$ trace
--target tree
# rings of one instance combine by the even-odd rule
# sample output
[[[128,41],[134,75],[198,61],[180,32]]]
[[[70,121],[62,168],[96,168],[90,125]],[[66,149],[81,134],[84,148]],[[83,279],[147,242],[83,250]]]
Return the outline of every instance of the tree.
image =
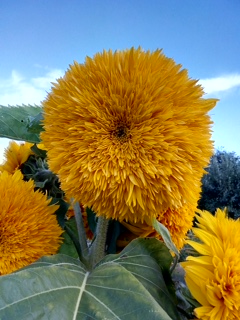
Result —
[[[209,165],[207,169],[206,168],[207,173],[202,180],[202,192],[201,197],[198,204],[199,208],[203,210],[207,210],[213,213],[215,212],[216,208],[222,208],[227,207],[228,209],[229,216],[236,218],[240,217],[240,157],[233,152],[229,152],[217,150],[215,154],[212,157]]]

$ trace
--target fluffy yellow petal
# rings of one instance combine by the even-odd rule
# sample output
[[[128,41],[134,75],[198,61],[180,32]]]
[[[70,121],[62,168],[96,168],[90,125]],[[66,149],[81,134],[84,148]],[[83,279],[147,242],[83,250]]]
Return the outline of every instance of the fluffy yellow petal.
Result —
[[[240,319],[240,249],[239,220],[235,221],[227,218],[225,210],[218,209],[214,217],[207,211],[200,212],[197,218],[199,223],[199,229],[193,228],[195,235],[199,237],[203,243],[199,243],[192,241],[186,241],[199,252],[200,256],[196,257],[188,257],[186,262],[183,262],[182,265],[186,272],[186,281],[192,294],[199,302],[203,306],[195,309],[195,313],[198,319],[211,320],[219,319],[224,320],[235,320]]]
[[[0,209],[0,275],[10,273],[23,267],[35,261],[45,255],[56,254],[62,241],[61,238],[62,230],[58,224],[55,213],[58,207],[57,205],[49,205],[51,199],[47,199],[45,195],[40,192],[35,192],[33,180],[26,182],[22,180],[22,173],[18,170],[12,175],[5,171],[0,176],[0,197],[1,195]]]

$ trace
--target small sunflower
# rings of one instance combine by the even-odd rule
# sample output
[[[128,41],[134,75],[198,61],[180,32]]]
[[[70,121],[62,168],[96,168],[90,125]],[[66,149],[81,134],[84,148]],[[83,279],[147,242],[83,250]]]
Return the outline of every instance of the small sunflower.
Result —
[[[10,141],[9,146],[5,149],[4,156],[5,154],[5,159],[4,163],[0,166],[0,171],[6,171],[12,174],[17,170],[20,169],[21,165],[25,162],[26,162],[30,155],[33,155],[34,153],[31,149],[31,148],[34,144],[26,142],[22,143],[18,144],[18,143],[14,141]]]
[[[56,217],[54,214],[58,207],[57,205],[49,205],[51,199],[47,200],[46,196],[40,192],[34,190],[34,185],[33,181],[26,182],[22,180],[22,173],[18,170],[12,175],[5,171],[0,176],[0,194],[1,198],[0,209],[0,275],[8,274],[30,264],[45,255],[56,254],[62,241],[61,238],[62,230],[58,224]]]
[[[168,209],[162,214],[157,217],[157,220],[165,226],[169,230],[172,240],[176,246],[180,250],[184,246],[187,233],[192,226],[194,216],[196,210],[196,206],[186,205],[182,207],[177,209]],[[153,237],[162,240],[161,235],[159,235],[151,225],[151,223],[149,220],[149,224],[145,222],[143,223],[137,222],[139,223],[129,223],[123,221],[122,223],[135,237]],[[128,238],[131,239],[130,235],[128,235]]]
[[[197,81],[189,78],[187,72],[160,51],[151,52],[133,48],[129,50],[98,53],[92,58],[87,57],[84,64],[74,63],[62,78],[58,79],[43,104],[44,118],[43,122],[45,131],[40,135],[48,154],[49,168],[60,177],[62,187],[67,195],[91,208],[99,215],[121,221],[142,222],[147,218],[155,218],[161,212],[195,202],[195,194],[200,192],[200,181],[213,151],[210,129],[211,121],[208,113],[215,105],[217,100],[201,98],[204,93]]]
[[[240,319],[240,236],[239,232],[240,228],[240,220],[235,221],[227,218],[226,210],[222,211],[218,208],[215,216],[206,211],[200,211],[197,219],[199,223],[197,228],[193,228],[194,235],[199,238],[201,243],[193,241],[186,241],[201,255],[197,257],[189,256],[186,262],[183,262],[182,265],[186,272],[186,283],[193,296],[202,306],[194,310],[198,319],[209,320],[221,319],[222,320],[236,320]]]

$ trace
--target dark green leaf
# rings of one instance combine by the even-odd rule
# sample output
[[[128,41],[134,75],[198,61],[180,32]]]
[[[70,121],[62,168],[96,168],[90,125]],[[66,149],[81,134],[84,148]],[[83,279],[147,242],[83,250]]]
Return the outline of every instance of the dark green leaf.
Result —
[[[117,241],[119,236],[125,229],[120,223],[120,222],[116,220],[112,220],[109,222],[109,226],[108,228],[106,245],[107,247],[107,252],[108,254],[112,254],[117,252]]]
[[[75,217],[73,217],[68,220],[65,220],[64,223],[64,231],[65,229],[64,237],[64,241],[59,250],[59,253],[69,255],[76,258],[80,256],[81,254],[81,250],[79,242],[78,232],[76,222]]]
[[[77,259],[78,258],[78,254],[75,246],[71,238],[67,232],[65,231],[62,236],[63,236],[64,240],[58,252],[58,253],[68,255],[72,257]],[[70,220],[74,220],[74,217],[73,219]]]
[[[4,106],[0,106],[0,136],[12,139],[31,142],[34,143],[39,143],[40,139],[39,138],[39,134],[33,133],[27,130],[31,121],[30,119],[40,113],[42,109],[40,106],[23,105],[21,106],[14,106],[16,107],[8,106],[9,107]]]
[[[65,217],[69,207],[69,204],[62,199],[60,198],[52,198],[51,203],[51,204],[55,204],[59,205],[59,207],[55,213],[57,217],[59,225],[63,228],[64,228],[66,221]]]

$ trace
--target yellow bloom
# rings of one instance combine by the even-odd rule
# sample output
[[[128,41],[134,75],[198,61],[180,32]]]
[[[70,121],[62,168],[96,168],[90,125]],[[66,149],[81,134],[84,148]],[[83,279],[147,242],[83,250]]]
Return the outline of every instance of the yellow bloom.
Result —
[[[46,150],[44,144],[43,143],[39,143],[38,145],[37,143],[37,147],[42,150]]]
[[[34,145],[31,143],[26,142],[24,143],[18,144],[18,143],[14,141],[10,141],[8,148],[5,149],[5,153],[4,154],[6,159],[4,163],[0,166],[0,171],[6,171],[12,174],[17,170],[18,170],[23,163],[27,161],[28,157],[35,153],[30,148]]]
[[[192,294],[202,306],[195,309],[195,313],[198,319],[209,320],[214,320],[218,319],[225,320],[235,320],[240,319],[240,226],[240,220],[235,221],[227,218],[226,211],[222,211],[218,209],[214,217],[208,211],[199,212],[200,216],[197,218],[199,222],[199,228],[193,228],[194,233],[202,242],[187,241],[193,248],[199,252],[201,256],[197,257],[188,257],[186,262],[183,262],[182,265],[186,272],[186,282]]]
[[[210,126],[211,122],[208,112],[216,105],[216,100],[202,98],[203,90],[196,80],[189,79],[187,71],[181,69],[181,65],[176,65],[174,60],[168,58],[159,50],[152,52],[132,48],[131,50],[98,53],[92,59],[87,56],[85,64],[74,63],[62,78],[58,79],[44,103],[44,131],[41,136],[47,151],[50,169],[60,177],[62,187],[68,196],[74,198],[92,209],[99,215],[103,215],[108,218],[137,222],[144,221],[145,217],[151,218],[170,208],[180,207],[187,203],[195,203],[195,194],[200,191],[200,181],[212,153],[212,142],[210,138]]]
[[[55,254],[60,246],[62,230],[59,226],[54,213],[59,206],[54,205],[49,206],[50,199],[48,201],[46,196],[40,192],[34,192],[34,185],[33,181],[26,182],[22,180],[22,175],[20,171],[17,171],[12,175],[5,171],[0,176],[0,195],[1,199],[0,206],[0,275],[8,274],[25,266],[35,261],[45,255]]]
[[[185,242],[186,235],[188,231],[192,226],[193,219],[195,214],[196,206],[188,206],[186,205],[182,207],[177,209],[167,209],[164,213],[159,215],[156,219],[160,222],[166,227],[167,227],[174,243],[179,250],[182,248]],[[159,235],[151,225],[149,220],[149,223],[128,223],[123,221],[122,224],[137,237],[154,237],[158,239],[162,240],[161,236]]]

